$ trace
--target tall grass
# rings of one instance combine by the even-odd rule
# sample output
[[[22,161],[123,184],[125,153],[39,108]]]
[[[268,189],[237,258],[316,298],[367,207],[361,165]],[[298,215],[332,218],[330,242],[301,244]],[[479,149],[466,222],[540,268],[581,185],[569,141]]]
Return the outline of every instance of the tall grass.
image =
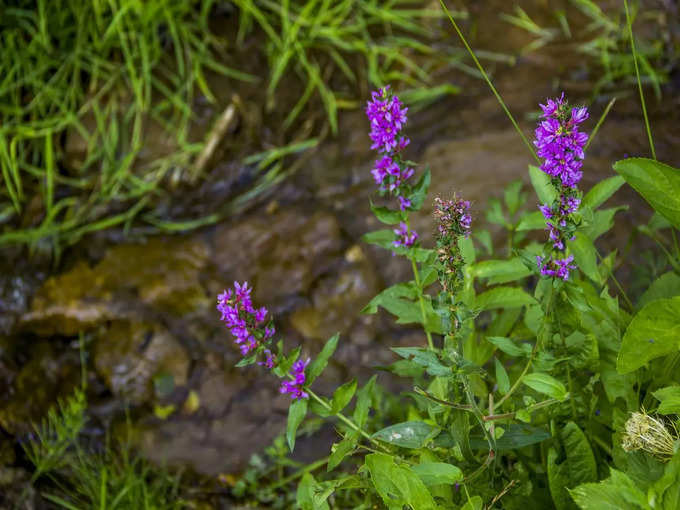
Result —
[[[13,226],[0,235],[0,244],[22,242],[34,246],[45,239],[56,248],[62,243],[73,243],[87,232],[131,222],[172,167],[185,164],[201,147],[188,141],[188,127],[192,114],[191,103],[197,91],[212,99],[205,76],[207,70],[249,82],[258,78],[224,66],[214,55],[222,48],[207,27],[213,0],[95,0],[84,2],[77,0],[1,0],[0,5],[0,70],[0,162],[4,187],[0,191],[0,218]],[[156,160],[144,161],[145,136],[150,125],[155,124],[175,149]],[[74,143],[81,146],[84,156],[76,163],[66,161],[66,147]]]

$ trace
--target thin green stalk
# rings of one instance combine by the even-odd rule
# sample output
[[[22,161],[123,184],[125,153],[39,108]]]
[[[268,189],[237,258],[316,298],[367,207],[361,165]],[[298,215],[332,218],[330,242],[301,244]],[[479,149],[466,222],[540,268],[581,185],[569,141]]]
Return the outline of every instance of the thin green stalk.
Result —
[[[347,417],[343,414],[339,412],[334,414],[338,419],[344,423],[353,430],[359,433],[370,442],[382,448],[384,446],[367,433],[351,419]],[[324,400],[311,390],[310,389],[306,389],[310,396],[315,400],[323,407],[330,412],[332,410],[331,406]]]
[[[431,334],[427,328],[427,321],[426,314],[422,292],[420,277],[418,269],[415,260],[411,258],[411,262],[415,280],[418,288],[419,301],[420,307],[423,323],[423,328],[426,334],[429,349],[434,350],[433,340],[432,339]]]
[[[606,107],[599,119],[591,134],[588,139],[587,143],[584,147],[584,151],[586,151],[599,130],[600,127],[603,122],[616,101],[616,98],[612,98]]]
[[[538,350],[542,334],[542,329],[537,336],[536,342],[533,348],[528,361],[519,377],[507,393],[496,403],[496,407],[500,408],[503,403],[513,394],[520,385],[524,377],[530,368],[535,355]],[[547,306],[548,317],[551,317],[551,310],[553,297],[554,293],[552,286]],[[545,321],[544,325],[548,323]]]
[[[446,6],[443,0],[439,0],[442,7],[458,35],[483,77],[508,117],[516,130],[533,156],[536,161],[540,163],[540,161],[533,147],[519,127],[519,126],[507,107],[505,103],[496,89],[482,66],[460,30],[452,15]]]
[[[425,309],[423,294],[423,290],[421,286],[421,282],[418,268],[416,263],[413,258],[409,257],[411,263],[415,281],[418,289],[418,295],[423,327],[427,338],[428,346],[429,350],[434,350],[434,346],[431,334],[427,328],[427,317]],[[407,228],[410,229],[410,222],[408,217],[406,221]]]
[[[284,486],[293,481],[301,477],[305,474],[313,471],[327,464],[330,457],[331,456],[327,456],[312,463],[307,465],[303,468],[292,474],[276,482],[265,487],[265,490],[274,490],[280,487]]]
[[[625,290],[620,283],[614,274],[612,269],[607,265],[609,276],[612,280],[621,294],[625,301],[631,312],[634,310],[634,306],[632,302],[629,298]],[[595,250],[600,262],[604,262],[604,258],[600,255],[599,250]]]
[[[653,159],[657,160],[649,121],[643,92],[638,63],[638,59],[634,39],[628,4],[627,0],[624,0],[624,5],[632,52],[633,53],[636,76],[642,108],[646,130]]]

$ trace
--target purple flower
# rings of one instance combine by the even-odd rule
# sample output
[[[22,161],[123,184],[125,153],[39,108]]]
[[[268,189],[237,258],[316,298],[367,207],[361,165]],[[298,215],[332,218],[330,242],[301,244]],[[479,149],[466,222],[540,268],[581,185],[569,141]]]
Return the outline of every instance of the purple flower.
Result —
[[[409,199],[399,195],[398,199],[400,204],[400,210],[404,211],[412,205],[412,201]]]
[[[268,313],[265,307],[254,309],[251,297],[252,288],[248,287],[247,281],[242,284],[234,281],[234,290],[226,290],[218,295],[217,309],[221,312],[221,319],[229,329],[242,355],[246,356],[258,349],[261,344],[258,338],[265,342],[271,339],[274,334],[274,326],[263,324]]]
[[[585,146],[589,135],[580,131],[577,126],[589,118],[587,107],[579,107],[570,109],[563,93],[559,99],[548,99],[545,105],[540,105],[543,112],[543,119],[536,128],[534,144],[537,148],[537,155],[543,159],[541,170],[553,178],[552,182],[558,189],[558,197],[553,204],[542,204],[539,208],[545,219],[552,251],[558,253],[566,251],[566,242],[574,238],[573,234],[577,225],[575,220],[571,215],[577,212],[581,202],[580,193],[577,189],[577,184],[581,180]],[[539,256],[537,261],[542,275],[568,280],[570,270],[575,269],[572,256],[567,257],[552,255],[545,257]]]
[[[414,231],[410,231],[407,225],[401,221],[399,229],[394,229],[394,233],[397,235],[397,239],[392,243],[396,247],[400,247],[409,248],[413,246],[418,238],[418,234]]]
[[[547,260],[542,256],[537,256],[537,261],[541,274],[565,280],[569,279],[570,270],[576,269],[576,265],[571,263],[574,259],[573,255],[570,255],[565,258],[548,258]]]
[[[389,175],[399,175],[399,168],[398,166],[389,155],[386,155],[376,161],[374,168],[371,173],[373,174],[376,184],[381,185],[385,179]]]
[[[290,372],[292,379],[291,381],[283,381],[280,388],[280,394],[290,394],[292,399],[298,400],[302,398],[307,398],[309,397],[308,393],[304,391],[304,385],[306,381],[305,370],[310,361],[308,357],[306,361],[298,360],[292,365]]]
[[[371,149],[376,149],[382,152],[389,152],[399,147],[403,148],[406,144],[398,135],[407,120],[406,114],[408,109],[404,107],[398,97],[394,96],[389,93],[389,85],[372,94],[366,108],[366,113],[369,119],[371,127],[370,136],[373,142]]]

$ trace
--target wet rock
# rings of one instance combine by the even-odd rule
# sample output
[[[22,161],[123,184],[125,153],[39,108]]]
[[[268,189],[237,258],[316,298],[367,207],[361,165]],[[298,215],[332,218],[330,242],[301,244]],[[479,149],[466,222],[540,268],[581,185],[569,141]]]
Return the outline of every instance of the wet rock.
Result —
[[[326,339],[336,332],[347,332],[358,318],[360,311],[377,292],[377,283],[374,269],[366,262],[350,265],[336,274],[330,275],[319,280],[312,291],[310,305],[296,310],[291,317],[291,322],[298,332],[308,338],[320,340]]]
[[[219,271],[228,275],[229,279],[247,280],[253,283],[258,301],[272,303],[288,295],[303,294],[309,289],[314,280],[334,263],[333,257],[342,247],[339,224],[333,215],[320,211],[311,214],[299,209],[281,211],[269,216],[253,216],[237,223],[219,227],[215,235],[216,261]]]
[[[135,312],[133,304],[138,300],[144,305],[168,311],[174,314],[184,314],[208,303],[208,299],[201,285],[199,277],[207,262],[208,250],[205,244],[192,239],[180,240],[164,238],[155,238],[143,244],[126,244],[117,246],[109,250],[101,261],[93,267],[84,262],[80,262],[67,272],[49,279],[37,292],[32,302],[31,311],[22,317],[22,328],[43,335],[58,334],[71,336],[109,320],[126,317]]]
[[[190,362],[185,350],[177,340],[158,324],[148,324],[124,321],[117,321],[112,324],[111,328],[97,339],[93,354],[94,366],[114,395],[139,403],[149,400],[152,396],[154,377],[162,374],[172,376],[175,387],[186,384]]]

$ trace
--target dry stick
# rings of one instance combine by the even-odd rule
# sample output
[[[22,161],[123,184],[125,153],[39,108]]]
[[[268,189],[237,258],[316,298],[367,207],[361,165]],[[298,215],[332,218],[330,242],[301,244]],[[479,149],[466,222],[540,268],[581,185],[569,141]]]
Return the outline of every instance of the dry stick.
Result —
[[[539,163],[541,163],[534,149],[519,127],[518,124],[510,112],[505,103],[496,89],[482,66],[460,30],[452,15],[446,6],[443,0],[439,0],[443,9],[471,57],[488,85],[513,125],[516,130],[535,159]]]
[[[635,69],[642,109],[651,152],[654,160],[657,160],[651,130],[647,113],[640,75],[638,64],[637,52],[636,50],[629,11],[627,0],[624,0],[624,4],[628,29],[634,61]]]
[[[216,121],[208,135],[207,140],[202,150],[194,163],[190,178],[192,184],[200,176],[213,154],[219,143],[226,133],[234,121],[236,109],[233,101],[223,112]]]

